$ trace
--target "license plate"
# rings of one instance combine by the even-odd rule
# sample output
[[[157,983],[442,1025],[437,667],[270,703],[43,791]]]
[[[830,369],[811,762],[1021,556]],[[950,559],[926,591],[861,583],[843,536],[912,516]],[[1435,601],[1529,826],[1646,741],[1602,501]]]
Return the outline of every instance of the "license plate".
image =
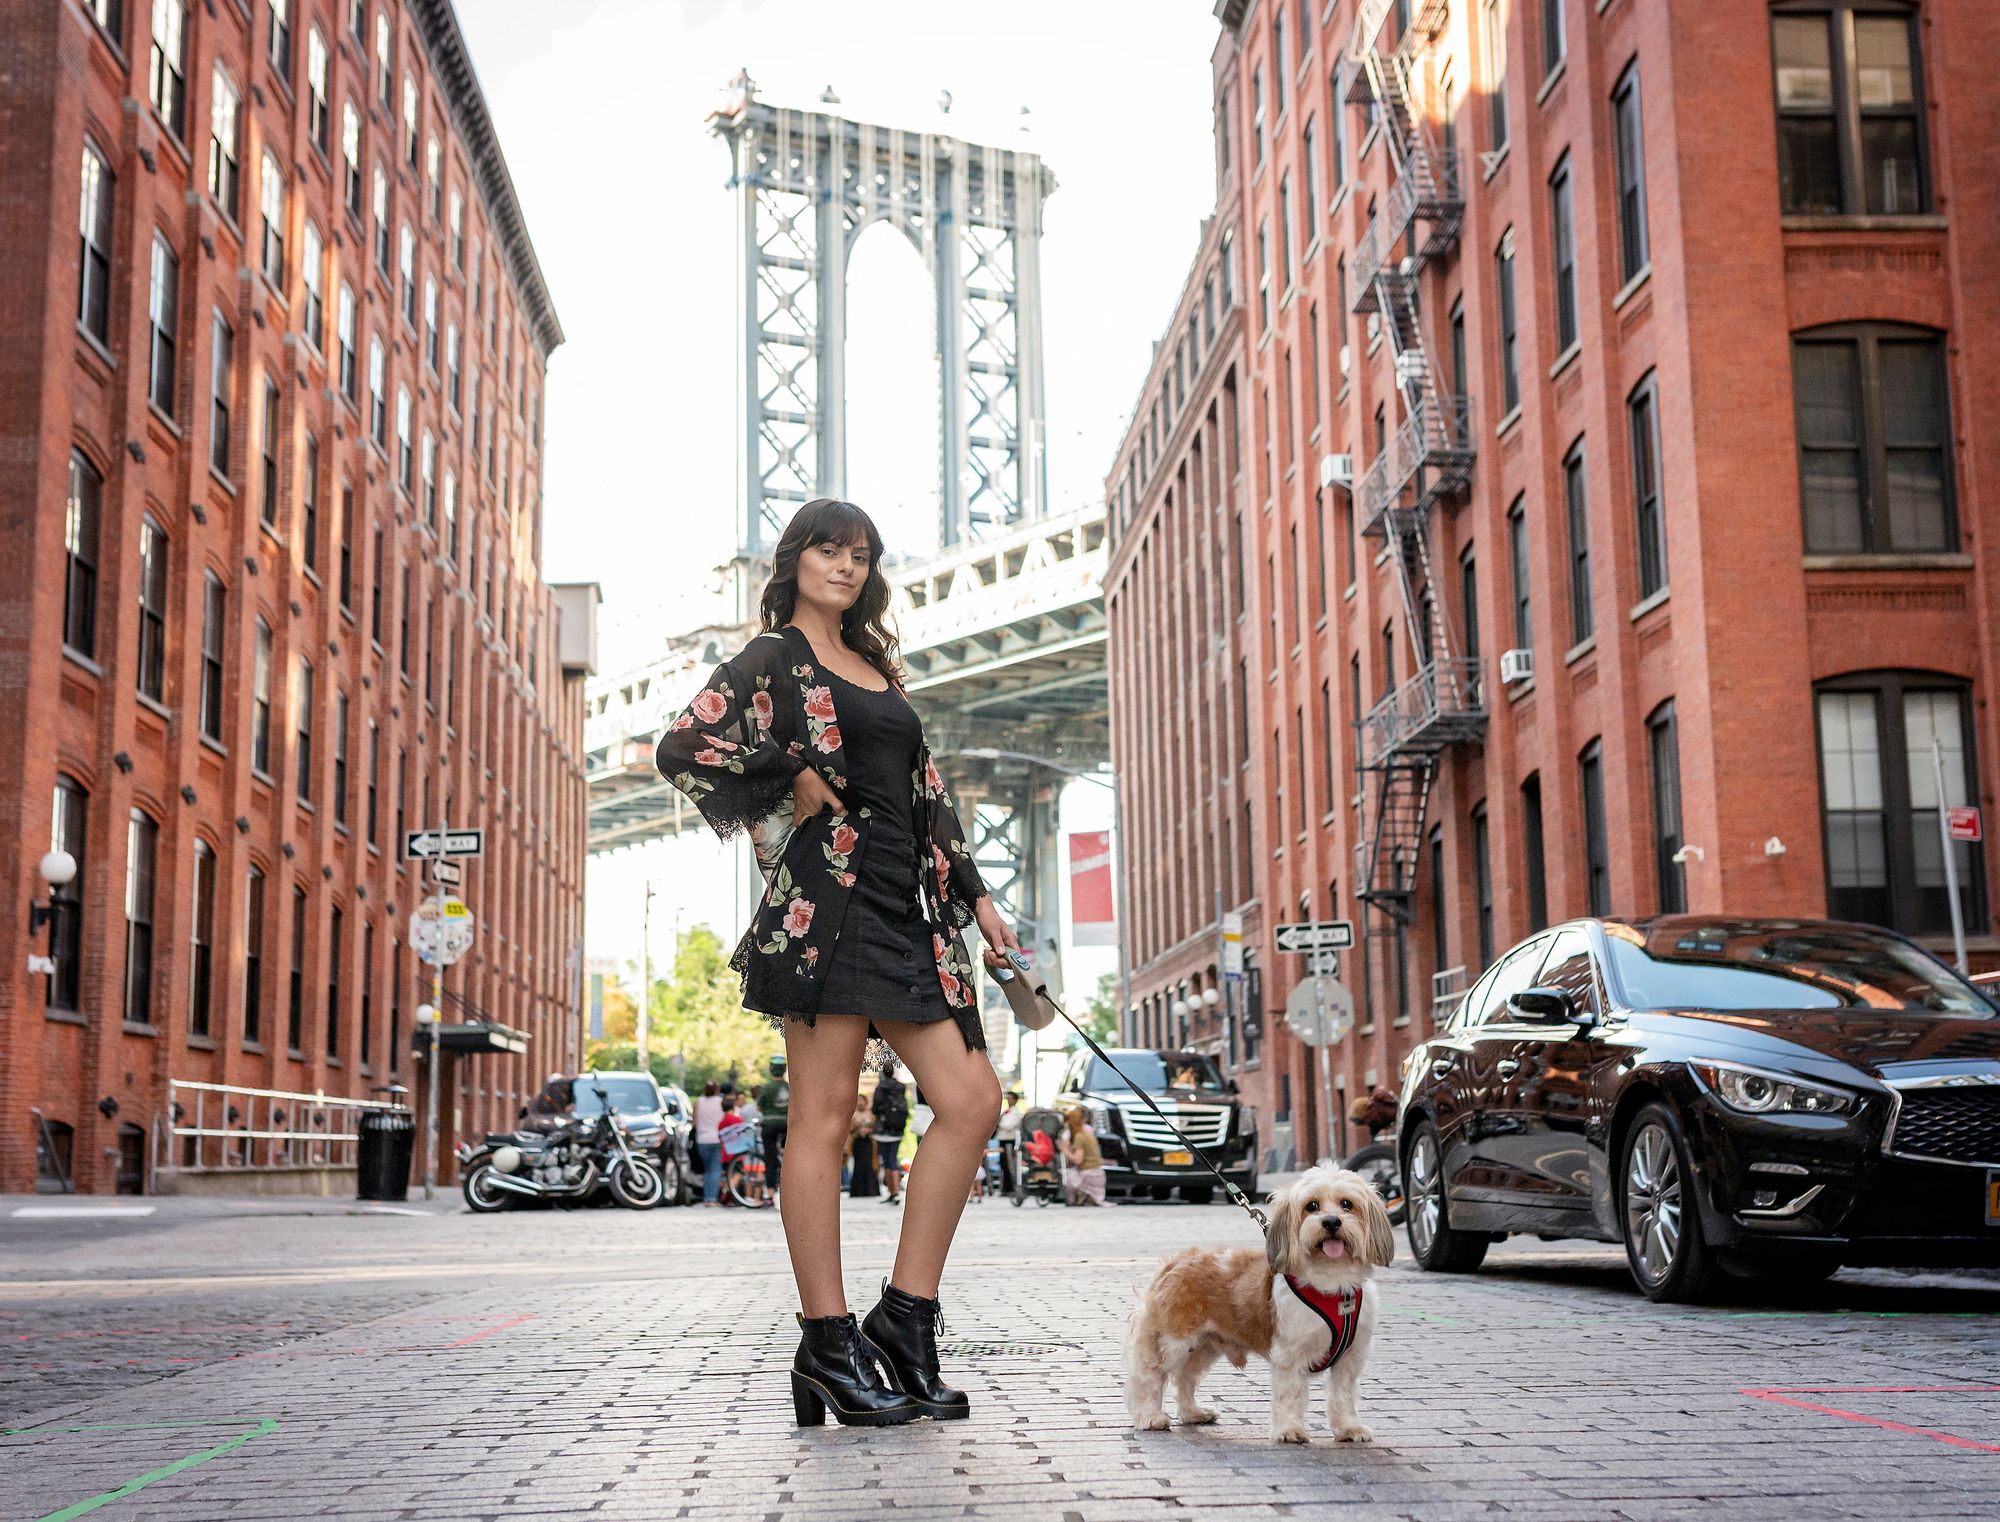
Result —
[[[1986,1177],[1986,1204],[1985,1221],[1988,1226],[2000,1226],[2000,1169],[1988,1170]]]
[[[1193,1161],[1192,1153],[1184,1150],[1166,1151],[1162,1156],[1163,1165],[1191,1165]],[[1989,1201],[1989,1221],[1994,1219]],[[1993,1194],[1994,1200],[2000,1200],[2000,1191]]]

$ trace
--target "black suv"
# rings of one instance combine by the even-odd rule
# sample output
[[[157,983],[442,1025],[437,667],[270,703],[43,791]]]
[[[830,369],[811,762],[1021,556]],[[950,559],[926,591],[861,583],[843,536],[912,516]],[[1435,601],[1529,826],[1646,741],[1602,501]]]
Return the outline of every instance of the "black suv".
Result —
[[[1235,1083],[1223,1077],[1211,1056],[1191,1051],[1107,1048],[1110,1063],[1089,1052],[1078,1052],[1071,1061],[1055,1103],[1058,1110],[1081,1104],[1097,1137],[1104,1158],[1107,1192],[1167,1199],[1177,1187],[1182,1200],[1207,1204],[1216,1194],[1214,1177],[1118,1074],[1121,1069],[1232,1182],[1254,1198],[1257,1150],[1252,1112],[1238,1097]]]

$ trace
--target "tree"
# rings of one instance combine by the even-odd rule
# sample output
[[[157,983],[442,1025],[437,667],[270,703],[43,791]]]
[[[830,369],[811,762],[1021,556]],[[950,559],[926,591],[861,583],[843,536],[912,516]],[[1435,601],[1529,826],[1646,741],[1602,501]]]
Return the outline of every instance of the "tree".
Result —
[[[720,938],[704,923],[680,933],[670,976],[655,978],[648,1004],[648,1058],[655,1079],[697,1092],[708,1079],[724,1080],[734,1068],[740,1084],[749,1085],[765,1072],[769,1057],[783,1049],[782,1039],[763,1014],[741,1008],[739,982]],[[604,1039],[588,1042],[585,1055],[592,1066],[629,1069],[636,1066],[636,1002],[621,984],[606,984]]]
[[[1117,978],[1116,973],[1106,973],[1100,976],[1097,986],[1086,1007],[1086,1018],[1078,1024],[1099,1044],[1115,1043],[1119,1035],[1118,1009],[1116,1004]],[[1073,1048],[1083,1045],[1073,1033],[1066,1043]]]

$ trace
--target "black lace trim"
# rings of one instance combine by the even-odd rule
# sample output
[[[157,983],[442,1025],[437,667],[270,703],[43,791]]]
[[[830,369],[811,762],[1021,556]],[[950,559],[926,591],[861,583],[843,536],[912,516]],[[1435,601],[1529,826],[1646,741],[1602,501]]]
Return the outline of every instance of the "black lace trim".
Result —
[[[697,807],[719,839],[728,840],[768,818],[793,796],[795,774],[772,779],[735,782],[727,788],[731,801],[723,802],[721,789],[698,800]]]

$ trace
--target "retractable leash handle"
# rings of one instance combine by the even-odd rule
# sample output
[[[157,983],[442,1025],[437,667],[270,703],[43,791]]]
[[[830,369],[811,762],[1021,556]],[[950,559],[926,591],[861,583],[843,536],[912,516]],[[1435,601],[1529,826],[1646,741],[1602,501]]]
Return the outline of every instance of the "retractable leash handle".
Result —
[[[1262,1232],[1268,1232],[1268,1219],[1232,1181],[1178,1127],[1143,1089],[1122,1072],[1098,1043],[1048,995],[1045,980],[1036,979],[1026,957],[1013,947],[1002,952],[1008,964],[992,969],[1017,1018],[1030,1030],[1039,1030],[1051,1023],[1051,1011],[1066,1020],[1099,1059],[1103,1060],[1154,1113],[1191,1154],[1218,1179],[1228,1197],[1250,1215]]]

